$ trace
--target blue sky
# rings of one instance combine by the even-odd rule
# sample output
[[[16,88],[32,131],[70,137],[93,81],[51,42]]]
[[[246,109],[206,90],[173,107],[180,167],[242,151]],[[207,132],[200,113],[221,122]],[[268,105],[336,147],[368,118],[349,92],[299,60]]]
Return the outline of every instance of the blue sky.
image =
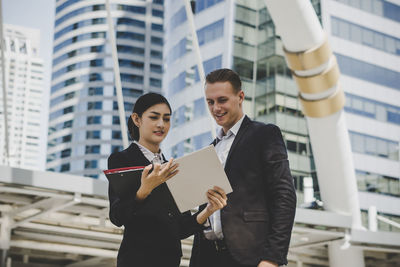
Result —
[[[54,16],[55,12],[55,0],[2,0],[3,16],[3,22],[7,24],[11,24],[39,29],[41,31],[40,54],[44,61],[45,67],[45,77],[44,82],[48,93],[50,89],[51,69],[52,43],[53,41]]]

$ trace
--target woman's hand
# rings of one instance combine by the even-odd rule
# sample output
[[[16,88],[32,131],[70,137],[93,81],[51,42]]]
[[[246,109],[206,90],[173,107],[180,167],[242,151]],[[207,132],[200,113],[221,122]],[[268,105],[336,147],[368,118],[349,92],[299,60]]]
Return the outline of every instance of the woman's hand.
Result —
[[[178,173],[178,163],[174,162],[172,157],[168,163],[162,165],[158,164],[154,164],[153,172],[149,173],[153,165],[149,165],[145,167],[142,173],[141,180],[141,185],[136,195],[136,200],[143,200],[158,186],[174,176]]]
[[[216,211],[221,209],[227,205],[227,198],[226,194],[222,188],[215,186],[214,187],[214,188],[207,191],[206,196],[207,194],[208,203],[205,209],[198,214],[196,219],[199,224],[204,224],[207,219],[210,216]]]

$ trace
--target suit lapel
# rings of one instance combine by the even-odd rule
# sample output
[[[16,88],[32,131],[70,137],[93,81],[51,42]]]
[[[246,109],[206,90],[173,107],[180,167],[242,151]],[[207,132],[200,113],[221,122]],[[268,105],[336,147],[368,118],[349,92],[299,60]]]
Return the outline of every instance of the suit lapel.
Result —
[[[228,156],[226,160],[225,169],[226,171],[228,164],[229,166],[231,156],[241,139],[244,135],[249,124],[250,124],[251,120],[246,115],[243,121],[235,138],[229,151]]]
[[[128,159],[131,165],[132,163],[134,167],[134,164],[139,165],[137,164],[141,165],[142,164],[146,166],[152,163],[144,156],[144,155],[141,151],[138,145],[134,143],[133,143],[128,147],[129,153],[128,152],[129,157]]]

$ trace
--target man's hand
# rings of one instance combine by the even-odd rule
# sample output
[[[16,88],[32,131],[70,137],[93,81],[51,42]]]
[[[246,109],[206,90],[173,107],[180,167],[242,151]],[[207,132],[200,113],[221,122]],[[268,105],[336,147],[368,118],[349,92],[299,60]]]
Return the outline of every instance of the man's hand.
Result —
[[[208,203],[205,209],[200,212],[197,216],[197,221],[199,224],[203,224],[207,219],[210,216],[216,211],[221,209],[227,205],[227,197],[225,192],[222,188],[215,186],[214,187],[214,188],[207,191],[206,195],[208,200]]]
[[[209,215],[213,214],[214,212],[223,208],[227,205],[227,197],[225,191],[221,188],[217,186],[214,186],[214,188],[207,191],[206,196],[207,194],[208,203],[206,207],[206,209]]]
[[[265,260],[261,261],[258,265],[258,267],[278,267],[278,265],[272,262]]]

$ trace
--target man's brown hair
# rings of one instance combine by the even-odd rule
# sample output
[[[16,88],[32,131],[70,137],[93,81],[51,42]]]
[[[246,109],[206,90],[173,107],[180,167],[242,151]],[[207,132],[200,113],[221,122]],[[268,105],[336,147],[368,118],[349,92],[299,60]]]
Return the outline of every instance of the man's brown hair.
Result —
[[[218,69],[211,72],[206,76],[206,83],[212,84],[218,82],[229,82],[236,93],[237,93],[242,90],[241,89],[241,80],[238,74],[234,71],[230,69],[225,68],[223,69]]]

